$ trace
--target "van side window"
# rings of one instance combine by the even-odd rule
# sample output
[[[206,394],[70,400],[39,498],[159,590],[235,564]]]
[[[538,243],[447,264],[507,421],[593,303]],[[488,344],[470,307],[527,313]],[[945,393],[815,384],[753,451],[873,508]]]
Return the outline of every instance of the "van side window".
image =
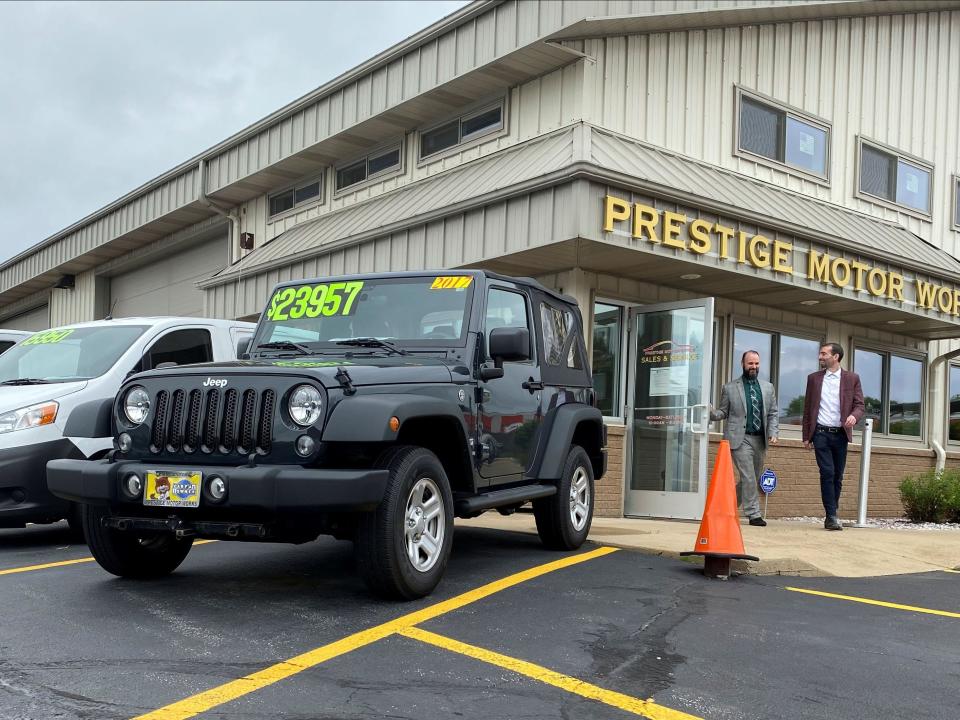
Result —
[[[0,355],[14,345],[15,343],[11,341],[0,341]]]
[[[144,370],[152,369],[165,362],[173,362],[180,365],[213,361],[212,340],[208,330],[193,328],[172,331],[159,339],[149,350],[147,354]]]
[[[492,330],[501,327],[515,327],[526,328],[529,332],[529,325],[526,301],[524,295],[514,292],[493,288],[489,290],[485,322],[485,331],[487,343],[489,349],[489,335]]]

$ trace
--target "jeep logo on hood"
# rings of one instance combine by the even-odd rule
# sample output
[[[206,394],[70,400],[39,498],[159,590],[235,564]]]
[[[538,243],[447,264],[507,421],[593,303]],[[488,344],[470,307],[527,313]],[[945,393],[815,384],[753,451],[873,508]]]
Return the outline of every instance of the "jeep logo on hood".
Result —
[[[228,382],[228,380],[224,378],[215,378],[209,377],[201,384],[205,387],[211,387],[222,388],[226,386]]]

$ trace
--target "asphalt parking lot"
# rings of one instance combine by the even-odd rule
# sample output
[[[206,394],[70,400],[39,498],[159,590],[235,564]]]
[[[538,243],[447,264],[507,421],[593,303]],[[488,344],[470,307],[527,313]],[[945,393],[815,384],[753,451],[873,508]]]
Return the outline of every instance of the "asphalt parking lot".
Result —
[[[591,545],[569,554],[546,552],[532,536],[459,526],[447,576],[432,597],[401,605],[373,600],[353,571],[350,543],[325,540],[302,546],[211,543],[196,546],[178,572],[150,583],[115,579],[90,561],[84,545],[71,545],[64,526],[0,530],[0,597],[4,618],[0,635],[0,717],[5,718],[483,718],[686,718],[957,718],[955,692],[960,671],[960,574],[943,572],[884,578],[737,578],[729,582],[706,581],[693,564]]]

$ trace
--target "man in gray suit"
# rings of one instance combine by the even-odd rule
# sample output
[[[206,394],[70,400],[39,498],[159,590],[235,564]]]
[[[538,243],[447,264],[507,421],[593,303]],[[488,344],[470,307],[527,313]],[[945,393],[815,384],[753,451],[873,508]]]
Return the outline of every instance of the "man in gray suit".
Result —
[[[741,356],[742,375],[722,387],[719,408],[710,412],[710,420],[727,420],[723,438],[729,441],[733,459],[739,478],[737,489],[738,502],[744,515],[748,516],[750,525],[765,526],[766,522],[761,516],[758,489],[759,477],[763,470],[764,458],[768,443],[774,445],[778,442],[779,412],[774,389],[771,383],[759,379],[760,357],[756,351],[748,350]]]

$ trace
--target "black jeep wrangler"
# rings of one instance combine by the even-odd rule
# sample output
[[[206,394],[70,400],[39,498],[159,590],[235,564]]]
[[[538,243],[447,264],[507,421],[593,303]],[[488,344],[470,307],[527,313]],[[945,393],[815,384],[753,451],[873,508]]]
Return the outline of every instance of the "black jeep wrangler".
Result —
[[[469,519],[491,508],[507,514],[532,501],[540,539],[550,548],[575,549],[586,539],[592,521],[595,479],[605,473],[605,431],[594,398],[580,315],[575,301],[532,281],[472,270],[454,272],[398,273],[305,280],[276,286],[243,360],[159,369],[130,377],[103,418],[111,414],[116,448],[101,461],[55,460],[48,464],[48,486],[55,495],[84,504],[83,529],[92,554],[105,570],[123,577],[158,577],[172,572],[185,558],[195,538],[303,543],[324,534],[354,540],[359,571],[371,588],[383,595],[411,599],[429,594],[440,580],[451,551],[454,515]]]

